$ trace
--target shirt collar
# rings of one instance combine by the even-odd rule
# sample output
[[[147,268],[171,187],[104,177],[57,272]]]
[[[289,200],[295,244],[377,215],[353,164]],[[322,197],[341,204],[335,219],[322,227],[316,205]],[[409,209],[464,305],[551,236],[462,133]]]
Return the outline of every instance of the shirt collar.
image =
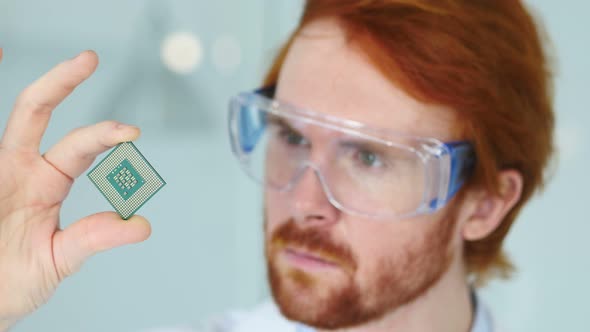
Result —
[[[472,292],[472,301],[474,308],[474,317],[471,332],[494,332],[495,328],[489,310],[476,294],[475,292]]]

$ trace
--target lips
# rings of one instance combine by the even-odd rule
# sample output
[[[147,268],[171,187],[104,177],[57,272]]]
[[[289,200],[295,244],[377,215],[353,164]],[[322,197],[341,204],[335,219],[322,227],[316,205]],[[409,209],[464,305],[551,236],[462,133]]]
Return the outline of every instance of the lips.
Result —
[[[334,267],[338,266],[337,262],[318,254],[303,250],[299,249],[289,248],[285,248],[284,252],[288,259],[289,259],[296,264],[301,265],[320,267]]]
[[[328,268],[335,268],[353,276],[357,268],[356,259],[350,247],[344,242],[338,241],[329,230],[313,227],[301,227],[296,223],[294,219],[290,219],[274,231],[267,247],[267,254],[269,259],[276,257],[288,265],[305,270],[316,271],[322,272]]]

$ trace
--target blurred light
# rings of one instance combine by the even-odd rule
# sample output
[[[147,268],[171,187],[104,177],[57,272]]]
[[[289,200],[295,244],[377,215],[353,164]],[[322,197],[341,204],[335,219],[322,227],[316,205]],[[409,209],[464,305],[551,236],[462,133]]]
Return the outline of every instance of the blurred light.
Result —
[[[192,33],[188,32],[174,32],[165,37],[161,45],[161,58],[165,66],[172,71],[179,74],[188,74],[196,70],[201,63],[203,54],[201,43],[198,37]]]
[[[241,63],[242,59],[242,51],[239,43],[235,37],[230,35],[223,35],[214,41],[212,49],[212,61],[217,70],[222,73],[229,73],[234,72]]]

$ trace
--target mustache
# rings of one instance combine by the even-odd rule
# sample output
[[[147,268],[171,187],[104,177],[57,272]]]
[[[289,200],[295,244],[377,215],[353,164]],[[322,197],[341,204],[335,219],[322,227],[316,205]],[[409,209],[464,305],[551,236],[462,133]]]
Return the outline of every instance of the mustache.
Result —
[[[295,220],[291,218],[277,229],[273,234],[271,238],[271,243],[272,247],[275,252],[288,247],[293,247],[303,249],[319,255],[341,266],[350,272],[354,272],[357,268],[357,261],[350,248],[346,245],[337,243],[329,232],[323,229],[312,227],[304,228],[300,228]]]

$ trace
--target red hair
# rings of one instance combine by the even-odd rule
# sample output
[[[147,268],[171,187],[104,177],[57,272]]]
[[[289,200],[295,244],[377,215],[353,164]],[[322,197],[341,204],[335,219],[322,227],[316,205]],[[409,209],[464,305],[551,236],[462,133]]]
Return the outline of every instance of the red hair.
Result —
[[[502,252],[502,243],[519,212],[535,191],[543,186],[545,169],[553,152],[553,138],[554,116],[552,106],[552,76],[543,44],[544,37],[528,11],[519,0],[435,0],[307,0],[299,25],[277,56],[265,79],[265,85],[276,84],[283,62],[294,39],[305,25],[314,20],[335,17],[345,30],[351,42],[392,82],[419,101],[448,106],[455,110],[463,121],[459,126],[463,136],[474,143],[478,157],[477,169],[467,188],[484,188],[494,193],[498,192],[498,173],[505,169],[515,169],[523,176],[524,184],[521,199],[492,234],[483,239],[465,243],[464,257],[468,272],[482,281],[492,276],[508,276],[514,267]]]

